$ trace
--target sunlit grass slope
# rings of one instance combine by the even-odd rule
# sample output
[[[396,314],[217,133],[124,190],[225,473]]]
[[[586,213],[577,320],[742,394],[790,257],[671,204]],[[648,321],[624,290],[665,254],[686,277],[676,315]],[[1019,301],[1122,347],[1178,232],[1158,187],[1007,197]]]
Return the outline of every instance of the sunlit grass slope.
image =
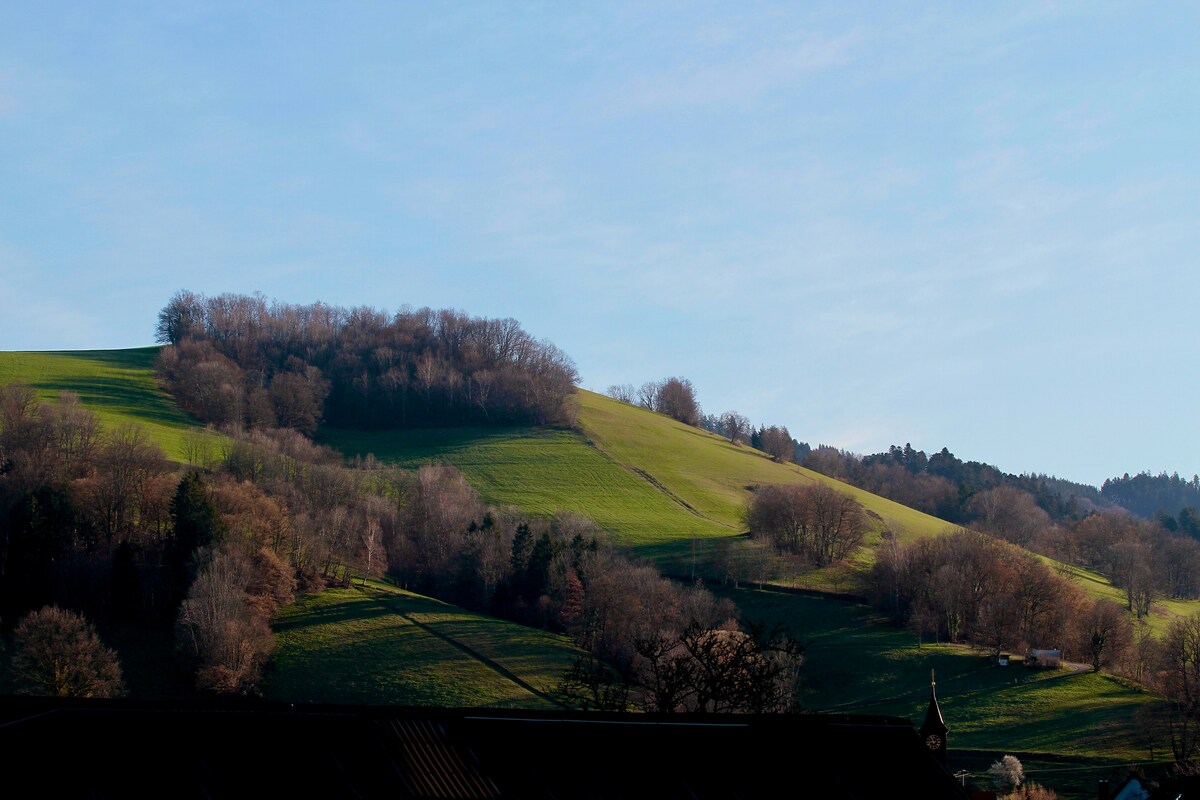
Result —
[[[548,698],[564,671],[580,653],[566,637],[468,612],[455,606],[373,582],[366,587],[332,588],[281,609],[273,623],[280,642],[265,689],[267,698],[285,701],[459,707],[497,706],[521,708],[548,708],[554,705]]]
[[[82,403],[96,413],[106,429],[133,422],[142,425],[150,438],[171,458],[183,461],[185,440],[189,433],[203,427],[199,422],[181,410],[156,382],[153,364],[160,348],[147,347],[121,350],[39,352],[0,352],[0,385],[17,382],[32,386],[43,401],[54,401],[61,392],[69,391],[79,395]]]
[[[351,456],[372,453],[381,460],[412,466],[445,460],[460,468],[489,503],[514,506],[528,513],[548,515],[560,510],[582,512],[617,534],[619,540],[652,556],[685,549],[692,539],[736,535],[744,530],[741,514],[753,484],[823,481],[853,495],[903,538],[940,533],[949,528],[945,522],[798,467],[778,464],[749,447],[735,447],[724,439],[665,417],[591,392],[579,390],[581,432],[539,428],[511,429],[457,429],[369,432],[324,429],[319,439]]]
[[[741,530],[741,512],[750,496],[750,485],[821,482],[854,496],[864,507],[880,516],[902,539],[942,533],[951,527],[944,521],[792,464],[778,464],[749,446],[735,446],[723,438],[647,410],[624,404],[600,394],[579,390],[580,421],[584,434],[619,463],[643,470],[667,492],[714,521]]]
[[[324,429],[318,439],[348,454],[373,454],[381,460],[412,467],[441,460],[454,464],[490,504],[515,507],[526,513],[547,516],[563,511],[583,513],[614,533],[622,543],[634,546],[649,546],[701,537],[735,534],[737,530],[688,511],[661,491],[596,448],[589,446],[577,432],[542,428],[492,429],[488,428],[369,432]]]

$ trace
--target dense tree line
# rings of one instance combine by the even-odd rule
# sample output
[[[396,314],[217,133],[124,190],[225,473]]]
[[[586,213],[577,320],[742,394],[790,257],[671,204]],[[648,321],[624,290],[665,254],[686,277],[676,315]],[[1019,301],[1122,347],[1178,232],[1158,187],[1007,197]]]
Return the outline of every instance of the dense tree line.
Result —
[[[1061,561],[1099,571],[1125,592],[1125,607],[1139,617],[1147,616],[1156,598],[1200,598],[1200,514],[1186,506],[1175,516],[1161,511],[1152,519],[1141,519],[1099,497],[1076,491],[1075,485],[1042,476],[1011,476],[978,462],[963,462],[944,449],[931,456],[907,446],[891,448],[888,453],[860,457],[825,447],[812,451],[805,463],[820,472],[833,475],[872,492]],[[1092,499],[1109,506],[1104,509]]]
[[[1195,519],[1200,505],[1200,476],[1193,476],[1191,480],[1182,479],[1177,473],[1168,475],[1164,472],[1156,476],[1143,472],[1133,476],[1127,473],[1120,477],[1106,480],[1100,488],[1100,493],[1106,500],[1144,518],[1153,518],[1160,514],[1172,517],[1186,511],[1191,519]],[[1192,534],[1200,537],[1200,530]]]
[[[465,424],[555,424],[573,421],[570,399],[578,376],[571,358],[548,341],[533,339],[515,320],[475,318],[452,310],[403,310],[392,314],[366,307],[346,309],[323,304],[301,305],[270,303],[260,296],[225,294],[214,297],[179,291],[159,314],[156,338],[165,345],[159,359],[158,372],[181,406],[210,424],[262,429],[285,426],[311,435],[320,421],[334,426],[358,428],[407,427]]]
[[[56,404],[41,404],[28,386],[0,386],[0,613],[6,624],[50,603],[102,620],[115,620],[166,633],[177,624],[182,646],[192,656],[201,688],[240,692],[252,689],[271,645],[267,619],[277,603],[289,601],[297,574],[320,580],[315,567],[297,557],[313,547],[298,548],[285,513],[253,484],[239,482],[225,471],[203,478],[196,472],[181,473],[135,425],[102,431],[94,415],[68,394]],[[214,591],[206,589],[215,577],[230,575],[229,564],[237,567],[236,578]],[[201,627],[196,614],[202,605],[211,612]],[[256,626],[258,640],[242,635],[245,625]]]
[[[1161,597],[1194,599],[1200,596],[1200,541],[1165,528],[1158,521],[1142,520],[1120,510],[1092,515],[1070,525],[1051,528],[1037,543],[1037,549],[1062,561],[1087,567],[1108,575],[1112,583],[1125,591],[1127,607],[1141,616],[1147,615],[1154,600]]]
[[[1077,623],[1086,616],[1090,604],[1080,589],[1068,579],[1057,575],[1033,555],[981,533],[963,530],[942,536],[924,538],[906,546],[892,539],[881,548],[868,582],[876,606],[923,636],[954,642],[969,642],[997,656],[1003,651],[1023,652],[1031,648],[1060,648],[1069,653],[1084,637]]]
[[[945,448],[931,456],[907,444],[902,447],[894,445],[887,451],[863,456],[822,445],[798,460],[805,466],[957,524],[974,524],[979,517],[976,499],[979,494],[1004,488],[1010,500],[1019,494],[1047,514],[1049,523],[1068,524],[1096,512],[1119,508],[1146,519],[1160,519],[1169,530],[1179,530],[1197,539],[1200,533],[1200,476],[1187,480],[1175,474],[1152,475],[1147,472],[1107,480],[1098,488],[1043,474],[1014,475],[986,463],[960,460]]]
[[[1054,522],[1075,520],[1111,504],[1095,488],[1044,475],[1012,475],[987,464],[959,459],[946,448],[930,456],[906,443],[905,447],[893,446],[886,452],[861,456],[823,445],[810,451],[802,463],[809,468],[938,517],[955,524],[973,524],[979,516],[978,503],[972,504],[981,493],[1000,489],[1025,495]]]

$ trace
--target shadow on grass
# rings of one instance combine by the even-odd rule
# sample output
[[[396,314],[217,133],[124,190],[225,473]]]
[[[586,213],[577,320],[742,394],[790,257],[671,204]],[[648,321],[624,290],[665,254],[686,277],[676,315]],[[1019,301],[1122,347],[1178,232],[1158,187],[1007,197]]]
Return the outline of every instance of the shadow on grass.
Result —
[[[117,377],[109,378],[96,376],[68,381],[45,381],[34,384],[35,388],[58,391],[71,391],[78,395],[84,404],[100,410],[115,411],[137,419],[169,425],[200,426],[199,422],[187,416],[169,403],[156,387]]]
[[[276,632],[295,630],[324,625],[335,625],[341,623],[355,621],[367,621],[383,617],[394,616],[393,612],[365,598],[356,598],[352,597],[340,602],[311,606],[298,611],[293,615],[279,619],[272,626]]]
[[[153,369],[161,348],[157,346],[139,348],[110,350],[52,351],[51,355],[58,355],[100,363],[112,367],[131,369]]]
[[[325,427],[319,429],[314,439],[319,443],[337,449],[346,456],[364,456],[370,453],[380,460],[401,463],[417,463],[448,456],[458,451],[489,444],[497,444],[516,439],[550,439],[562,432],[557,429],[521,427],[464,427],[361,430]]]

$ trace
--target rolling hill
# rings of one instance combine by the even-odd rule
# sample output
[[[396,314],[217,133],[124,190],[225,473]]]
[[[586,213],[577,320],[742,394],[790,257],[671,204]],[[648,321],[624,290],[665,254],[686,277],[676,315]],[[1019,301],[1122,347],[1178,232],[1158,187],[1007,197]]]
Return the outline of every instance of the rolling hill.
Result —
[[[851,564],[819,570],[802,569],[776,577],[783,585],[838,592],[854,587],[855,574],[869,567],[882,530],[888,529],[902,541],[951,530],[947,522],[795,465],[774,463],[762,453],[655,413],[579,389],[579,429],[539,428],[451,428],[381,431],[319,430],[317,439],[349,456],[372,454],[384,461],[412,467],[431,462],[450,462],[461,470],[488,503],[512,506],[527,514],[546,516],[562,511],[586,514],[614,534],[616,540],[657,563],[664,570],[681,575],[718,540],[738,538],[744,529],[740,513],[753,484],[823,482],[855,497],[876,518],[876,528]],[[107,427],[138,422],[172,459],[185,463],[198,441],[210,449],[222,438],[208,432],[159,388],[154,373],[155,347],[120,350],[0,353],[0,383],[21,382],[33,386],[44,400],[53,400],[61,391],[74,391]],[[1063,565],[1092,596],[1114,599],[1121,595],[1104,576]],[[1200,608],[1200,601],[1169,601],[1159,604],[1151,624],[1160,630],[1175,616]]]
[[[381,460],[411,467],[443,460],[459,467],[486,501],[543,517],[565,510],[589,515],[621,542],[669,570],[684,574],[690,559],[716,541],[744,542],[741,510],[753,484],[822,482],[855,496],[877,519],[869,545],[877,544],[885,527],[903,541],[950,530],[947,523],[796,466],[775,463],[759,452],[642,409],[580,390],[578,428],[449,429],[371,432],[322,429],[317,438],[349,456],[372,453]],[[744,618],[785,622],[807,643],[803,703],[811,709],[920,716],[926,698],[928,669],[937,668],[944,709],[956,737],[951,747],[978,750],[981,760],[1015,750],[1031,757],[1090,759],[1089,763],[1147,758],[1146,743],[1137,737],[1139,709],[1155,704],[1155,696],[1104,676],[1067,672],[1059,676],[999,671],[966,647],[924,644],[886,624],[864,607],[829,598],[729,589]],[[475,614],[380,584],[331,590],[286,608],[275,621],[281,644],[265,691],[272,698],[317,701],[546,707],[558,676],[578,653],[566,639]],[[202,427],[158,388],[153,371],[156,349],[0,354],[0,383],[19,381],[33,385],[44,400],[72,390],[110,426],[139,422],[174,459],[183,462]],[[869,546],[846,568],[783,576],[779,583],[836,590],[874,559]],[[1074,578],[1096,596],[1112,597],[1118,592],[1103,576],[1070,568]],[[1175,614],[1189,613],[1196,603],[1165,603],[1152,622],[1159,629]]]

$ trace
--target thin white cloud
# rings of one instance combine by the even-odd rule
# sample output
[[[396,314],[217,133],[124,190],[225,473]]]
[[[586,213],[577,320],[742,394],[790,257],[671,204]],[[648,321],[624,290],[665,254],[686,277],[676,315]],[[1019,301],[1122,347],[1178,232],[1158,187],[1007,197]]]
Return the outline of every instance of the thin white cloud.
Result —
[[[772,92],[792,88],[813,76],[849,64],[854,54],[869,38],[863,31],[854,31],[832,36],[810,36],[714,63],[707,60],[687,60],[669,69],[632,76],[614,89],[602,105],[615,116],[701,107],[717,107],[725,111],[738,109]]]

